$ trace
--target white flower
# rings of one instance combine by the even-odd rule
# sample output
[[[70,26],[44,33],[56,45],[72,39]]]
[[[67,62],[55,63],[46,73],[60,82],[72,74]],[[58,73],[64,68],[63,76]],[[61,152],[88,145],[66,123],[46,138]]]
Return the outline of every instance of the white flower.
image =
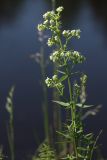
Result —
[[[45,82],[47,85],[50,79],[47,77],[45,81]]]
[[[45,82],[48,87],[52,87],[52,79],[51,79],[47,77],[45,81]]]
[[[44,20],[45,18],[46,20],[49,16],[50,18],[51,12],[49,11],[47,12],[43,15]]]
[[[70,34],[70,30],[65,30],[62,32],[63,36],[68,37]]]
[[[72,38],[73,36],[78,38],[79,40],[80,36],[80,32],[81,33],[80,29],[76,30],[72,30],[71,32]]]
[[[47,43],[50,48],[52,45],[54,45],[54,40],[53,42],[52,38],[48,38],[48,42]]]
[[[73,36],[74,36],[76,32],[76,30],[71,30],[72,37]]]
[[[81,32],[79,28],[77,31],[76,29],[76,35],[78,39],[80,38],[80,34]]]
[[[45,28],[46,27],[42,24],[38,24],[37,28],[39,31],[43,31]]]
[[[43,24],[46,25],[48,24],[48,20],[45,20]]]
[[[81,55],[78,51],[74,51],[73,53],[72,51],[72,57],[71,58],[74,64],[81,63],[85,60],[85,57]]]
[[[73,54],[73,56],[78,57],[80,56],[80,53],[78,51],[74,51]]]
[[[82,32],[78,29],[79,30],[70,30],[72,31],[68,30],[65,30],[62,32],[63,36],[67,38],[67,37],[71,38],[72,37],[77,37],[79,40],[80,36],[80,32]]]
[[[51,19],[50,22],[51,26],[52,25],[55,23],[54,20]]]
[[[56,75],[55,75],[52,77],[53,81],[57,81],[58,80],[58,76]]]
[[[68,59],[69,58],[71,57],[71,52],[69,51],[67,51],[65,55]]]
[[[60,55],[62,58],[64,56],[64,52],[61,52]]]
[[[53,56],[57,56],[59,52],[58,51],[54,51],[56,52],[53,52]]]
[[[53,52],[54,53],[50,56],[50,60],[52,60],[54,62],[58,61],[59,57],[59,53],[60,52],[57,51]]]
[[[56,36],[54,37],[55,41],[58,41],[58,36]]]
[[[58,12],[62,12],[64,8],[62,6],[60,7],[59,7],[55,10]]]
[[[54,59],[53,58],[52,54],[50,57],[50,60]]]

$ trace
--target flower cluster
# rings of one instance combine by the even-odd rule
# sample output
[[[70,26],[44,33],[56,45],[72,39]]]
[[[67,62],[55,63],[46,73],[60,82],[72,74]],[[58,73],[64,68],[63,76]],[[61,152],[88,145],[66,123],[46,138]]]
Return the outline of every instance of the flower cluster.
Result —
[[[85,57],[78,52],[79,51],[67,50],[69,40],[73,37],[78,38],[79,40],[80,36],[80,32],[81,32],[79,29],[75,30],[65,30],[62,32],[60,28],[61,27],[60,16],[61,18],[60,14],[63,10],[63,7],[58,7],[55,12],[53,11],[49,11],[44,14],[43,17],[44,20],[43,23],[38,25],[38,30],[41,31],[46,30],[50,30],[52,34],[53,35],[49,38],[48,39],[47,43],[49,47],[56,46],[57,49],[50,55],[50,60],[55,63],[60,67],[66,67],[68,63],[69,64],[73,65],[81,63],[85,60]],[[57,75],[55,75],[51,78],[53,79],[47,78],[46,81],[45,81],[48,87],[56,87],[62,94],[64,87],[60,81],[58,79]],[[65,43],[63,44],[62,38],[64,37],[65,39]]]
[[[64,85],[59,81],[61,80],[59,80],[57,75],[55,75],[51,78],[53,79],[51,79],[47,77],[47,80],[46,78],[45,82],[48,87],[53,87],[57,88],[60,94],[60,95],[64,95],[63,94]]]
[[[65,53],[65,58],[66,56],[67,60],[71,60],[73,64],[75,64],[82,63],[85,59],[86,58],[77,51],[68,51]]]
[[[52,38],[48,38],[48,42],[47,43],[50,48],[52,46],[59,43],[59,41],[58,36],[52,36]]]
[[[60,66],[64,64],[64,56],[65,56],[63,51],[57,50],[58,51],[54,51],[50,56],[50,60],[56,63]]]
[[[78,30],[64,30],[62,33],[62,35],[66,38],[71,39],[69,38],[75,37],[79,39],[80,37],[80,31],[81,33],[80,29],[76,29]]]
[[[62,12],[64,8],[61,6],[56,9],[56,10],[58,13]]]
[[[65,51],[56,50],[58,51],[55,51],[51,54],[50,59],[51,60],[56,63],[58,63],[61,67],[62,63],[64,65],[65,62],[70,61],[74,64],[82,63],[85,59],[85,57],[78,52],[76,51],[69,51],[63,52]]]
[[[86,58],[77,51],[73,51],[75,52],[72,52],[72,54],[71,58],[73,63],[75,64],[82,63],[85,59]]]
[[[60,7],[56,9],[56,14],[54,11],[50,11],[46,12],[43,16],[44,22],[38,25],[38,27],[37,27],[39,31],[42,31],[46,29],[49,29],[54,32],[56,31],[56,29],[58,33],[60,30],[57,30],[58,28],[59,28],[61,23],[59,22],[61,21],[57,21],[60,19],[60,14],[63,10],[63,7]]]

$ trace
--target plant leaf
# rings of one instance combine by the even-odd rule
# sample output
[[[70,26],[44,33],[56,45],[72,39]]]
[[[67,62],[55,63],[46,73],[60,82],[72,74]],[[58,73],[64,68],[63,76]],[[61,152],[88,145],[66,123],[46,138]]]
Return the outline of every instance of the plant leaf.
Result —
[[[65,72],[58,70],[56,71],[58,72],[65,75]]]
[[[79,103],[75,105],[81,108],[89,108],[95,106],[93,105],[84,105],[80,103]]]
[[[67,102],[57,101],[53,101],[53,102],[65,107],[68,107],[70,104]]]
[[[59,80],[59,82],[61,82],[67,79],[68,75],[66,75],[62,76]]]

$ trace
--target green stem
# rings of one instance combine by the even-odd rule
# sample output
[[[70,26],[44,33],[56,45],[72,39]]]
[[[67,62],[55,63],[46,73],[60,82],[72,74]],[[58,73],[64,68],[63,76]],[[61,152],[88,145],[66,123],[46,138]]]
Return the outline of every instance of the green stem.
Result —
[[[75,131],[76,127],[76,123],[75,116],[76,118],[75,113],[75,104],[73,104],[73,107],[71,104],[71,117],[73,125],[73,130],[74,134],[73,141],[74,155],[76,156],[76,160],[78,160],[78,156],[76,142],[75,132],[77,131]],[[65,67],[65,70],[68,76],[68,84],[69,92],[70,100],[70,104],[72,101],[72,91],[70,79],[69,72],[69,67],[67,64]],[[66,47],[63,47],[62,40],[61,42],[60,34],[58,34],[59,43],[59,47],[64,51],[66,50]],[[65,45],[67,45],[68,41],[67,40]],[[56,27],[57,25],[57,20],[56,22]],[[65,63],[66,65],[66,60]]]
[[[74,133],[73,142],[74,153],[75,155],[77,160],[78,160],[78,156],[76,143],[76,139],[75,135],[76,129],[75,131],[76,127],[75,129],[76,125],[76,117],[75,113],[76,115],[75,108],[75,102],[72,106],[71,104],[71,115],[73,127],[73,133],[74,131],[73,135]],[[68,77],[68,84],[70,99],[70,104],[72,101],[72,91],[71,84],[69,76]],[[69,74],[68,73],[68,75],[69,75]]]
[[[70,103],[72,100],[72,93],[71,84],[69,76],[68,77],[68,83],[69,91],[70,99]]]

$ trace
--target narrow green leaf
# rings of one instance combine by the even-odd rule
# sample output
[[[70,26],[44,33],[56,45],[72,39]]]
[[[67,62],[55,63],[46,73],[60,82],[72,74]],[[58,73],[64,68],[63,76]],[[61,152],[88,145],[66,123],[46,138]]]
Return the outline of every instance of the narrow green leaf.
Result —
[[[60,72],[58,73],[65,74],[65,72],[58,70],[56,71]]]
[[[70,104],[67,102],[57,101],[53,101],[53,102],[65,107],[68,107]]]
[[[81,108],[89,108],[95,106],[93,105],[84,105],[80,103],[79,103],[75,105]]]
[[[61,82],[67,79],[68,75],[66,75],[62,76],[59,80],[59,82]]]

